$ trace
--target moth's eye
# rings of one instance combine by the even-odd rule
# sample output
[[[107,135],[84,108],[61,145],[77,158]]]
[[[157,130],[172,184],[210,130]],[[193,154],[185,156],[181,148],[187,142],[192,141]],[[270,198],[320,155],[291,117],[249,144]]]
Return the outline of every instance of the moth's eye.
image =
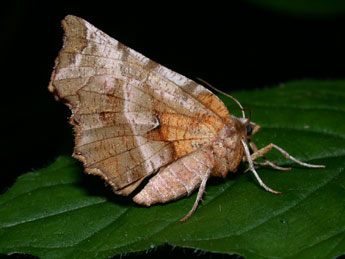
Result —
[[[246,125],[246,128],[247,136],[250,136],[252,132],[252,128],[251,125],[247,124],[249,125]]]

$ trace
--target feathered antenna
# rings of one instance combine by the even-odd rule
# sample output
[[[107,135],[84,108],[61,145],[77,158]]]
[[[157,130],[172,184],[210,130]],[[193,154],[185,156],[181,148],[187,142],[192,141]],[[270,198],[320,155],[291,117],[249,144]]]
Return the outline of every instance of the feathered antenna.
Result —
[[[244,109],[245,110],[237,99],[230,95],[216,88],[209,83],[202,79],[197,77],[196,79],[219,93],[220,93],[230,98],[237,103],[240,108],[240,109],[242,112],[243,119],[244,118],[246,118],[245,115]]]

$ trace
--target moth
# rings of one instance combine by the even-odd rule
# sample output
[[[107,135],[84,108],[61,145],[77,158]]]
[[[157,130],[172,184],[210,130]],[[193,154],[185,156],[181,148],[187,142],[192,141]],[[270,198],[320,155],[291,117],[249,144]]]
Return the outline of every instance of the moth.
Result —
[[[263,156],[273,148],[277,149],[287,158],[307,167],[320,168],[325,166],[307,164],[296,159],[274,144],[270,144],[259,150],[250,139],[261,127],[245,117],[244,110],[240,103],[232,97],[242,110],[242,119],[231,115],[221,100],[205,87],[145,57],[102,32],[86,21],[76,16],[68,15],[62,22],[65,33],[63,47],[58,55],[48,88],[55,96],[69,106],[72,112],[70,122],[75,128],[75,145],[73,156],[83,162],[86,173],[98,175],[108,183],[116,194],[129,195],[149,176],[149,181],[133,198],[134,202],[148,206],[157,203],[166,203],[189,195],[198,188],[197,198],[191,210],[181,221],[188,219],[196,209],[205,191],[207,180],[211,177],[225,177],[230,172],[235,172],[242,161],[247,161],[249,165],[248,169],[254,174],[258,182],[267,192],[280,193],[267,186],[260,178],[253,165],[270,166],[279,170],[287,170],[291,168],[282,168],[267,160],[260,163],[255,160]]]

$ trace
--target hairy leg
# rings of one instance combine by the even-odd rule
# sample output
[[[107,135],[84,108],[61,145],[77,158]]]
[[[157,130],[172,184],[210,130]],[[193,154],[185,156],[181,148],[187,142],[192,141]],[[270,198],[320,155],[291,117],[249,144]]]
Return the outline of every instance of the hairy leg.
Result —
[[[273,148],[277,149],[283,156],[303,166],[311,168],[325,168],[325,166],[323,165],[315,165],[303,162],[299,160],[292,156],[283,149],[280,147],[272,143],[271,143],[264,147],[258,150],[255,145],[254,143],[252,144],[250,144],[253,149],[254,153],[251,154],[251,158],[253,161],[260,157],[264,157],[265,153],[266,154]],[[273,163],[267,160],[265,161],[268,161],[267,165],[271,165],[274,169],[275,167],[270,164],[274,164]],[[290,170],[285,168],[283,169],[277,169],[280,170]],[[266,165],[266,163],[263,164]],[[280,168],[282,167],[277,167]]]
[[[256,171],[254,167],[254,164],[252,159],[251,156],[249,149],[245,141],[246,140],[241,140],[242,144],[243,145],[246,157],[249,164],[249,170],[252,171],[252,172],[258,181],[260,185],[261,186],[267,191],[276,194],[281,194],[281,192],[276,191],[268,187],[261,179]]]
[[[204,194],[207,181],[210,176],[211,172],[210,168],[205,175],[200,185],[197,196],[196,200],[192,208],[186,216],[179,220],[180,222],[184,222],[185,221],[194,213],[197,208],[199,203],[202,198],[203,194]]]

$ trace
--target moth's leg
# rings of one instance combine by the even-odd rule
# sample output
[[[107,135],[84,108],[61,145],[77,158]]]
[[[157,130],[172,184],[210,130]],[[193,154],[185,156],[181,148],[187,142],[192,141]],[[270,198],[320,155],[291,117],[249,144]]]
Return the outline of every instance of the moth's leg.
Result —
[[[201,199],[202,201],[202,197],[205,191],[207,181],[210,176],[211,172],[211,170],[209,169],[204,176],[204,177],[200,185],[197,196],[196,200],[192,208],[188,213],[186,216],[181,219],[180,218],[180,222],[184,222],[185,221],[194,213],[197,208],[200,201]]]
[[[271,167],[277,170],[284,171],[288,171],[292,169],[291,167],[281,167],[276,165],[275,163],[265,159],[265,162],[261,162],[253,161],[254,165],[257,165],[261,167]],[[248,168],[243,172],[246,173],[251,170],[250,169],[250,168]],[[245,161],[247,161],[246,159]]]
[[[251,156],[249,149],[245,141],[242,139],[241,141],[244,148],[245,153],[247,160],[249,164],[249,170],[252,171],[254,175],[258,181],[260,185],[261,186],[267,191],[276,194],[281,194],[281,192],[276,191],[272,189],[265,185],[259,176],[254,167],[254,164],[252,159]]]
[[[277,170],[284,171],[289,171],[293,168],[289,167],[281,167],[276,165],[275,163],[268,160],[265,160],[265,162],[261,162],[253,161],[255,165],[259,165],[261,167],[271,167]]]
[[[315,165],[303,162],[295,158],[289,154],[284,150],[280,147],[272,143],[269,144],[263,148],[260,149],[251,154],[251,158],[252,160],[256,160],[257,158],[262,157],[266,154],[273,148],[277,149],[284,157],[293,161],[303,166],[311,168],[325,168],[325,166],[323,165]]]
[[[287,171],[293,169],[290,167],[281,167],[276,165],[275,163],[268,160],[263,156],[271,150],[271,148],[266,148],[267,146],[259,150],[253,142],[249,142],[249,144],[254,153],[252,154],[251,155],[253,161],[255,165],[256,164],[264,167],[268,167],[269,166],[277,170]],[[261,163],[253,160],[258,159],[256,158],[261,157],[263,158],[265,162]],[[258,157],[254,157],[253,155],[257,156]],[[259,156],[256,155],[261,155]]]

